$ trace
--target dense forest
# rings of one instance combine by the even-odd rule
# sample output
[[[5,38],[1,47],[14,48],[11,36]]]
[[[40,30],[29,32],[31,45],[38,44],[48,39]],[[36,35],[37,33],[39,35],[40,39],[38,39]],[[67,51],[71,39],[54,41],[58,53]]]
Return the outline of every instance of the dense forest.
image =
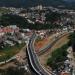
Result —
[[[8,25],[16,25],[19,26],[20,28],[29,28],[29,29],[36,29],[36,30],[40,30],[40,29],[51,29],[51,28],[53,29],[53,28],[60,28],[61,26],[56,24],[53,24],[52,22],[55,21],[55,18],[58,19],[59,16],[55,14],[55,15],[53,15],[53,17],[55,17],[55,18],[53,18],[48,16],[47,19],[46,19],[47,21],[51,21],[51,24],[41,24],[41,23],[30,24],[30,23],[28,23],[28,21],[24,18],[17,15],[12,15],[12,14],[5,14],[5,15],[3,15],[0,17],[0,25],[3,25],[3,26],[8,26]],[[52,16],[52,14],[50,16]],[[53,13],[54,14],[54,13]]]

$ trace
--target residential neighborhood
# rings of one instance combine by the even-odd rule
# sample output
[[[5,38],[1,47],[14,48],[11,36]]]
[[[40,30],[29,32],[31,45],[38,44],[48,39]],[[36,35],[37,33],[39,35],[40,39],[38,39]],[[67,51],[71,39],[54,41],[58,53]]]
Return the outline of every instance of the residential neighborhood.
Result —
[[[64,8],[59,8],[51,6],[45,6],[41,3],[31,7],[26,8],[20,7],[21,8],[11,7],[4,7],[6,6],[0,7],[0,75],[75,75],[75,10],[71,9],[66,9],[68,8],[62,9]]]

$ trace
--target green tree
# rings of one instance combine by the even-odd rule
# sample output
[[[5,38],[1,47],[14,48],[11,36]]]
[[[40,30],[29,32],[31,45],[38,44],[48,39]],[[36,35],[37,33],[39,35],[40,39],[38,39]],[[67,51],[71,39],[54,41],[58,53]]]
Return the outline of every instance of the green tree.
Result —
[[[50,22],[51,24],[56,21],[60,20],[61,14],[60,14],[56,12],[50,12],[52,13],[48,13],[44,16],[46,16],[46,21]]]
[[[69,43],[72,47],[72,48],[75,53],[75,32],[74,32],[70,34],[69,39],[70,39]]]
[[[61,66],[62,66],[63,62],[65,61],[67,57],[65,56],[67,56],[67,52],[68,44],[63,45],[61,48],[59,48],[53,51],[50,58],[48,59],[47,64],[48,65],[51,67],[53,68],[51,69],[55,69]]]

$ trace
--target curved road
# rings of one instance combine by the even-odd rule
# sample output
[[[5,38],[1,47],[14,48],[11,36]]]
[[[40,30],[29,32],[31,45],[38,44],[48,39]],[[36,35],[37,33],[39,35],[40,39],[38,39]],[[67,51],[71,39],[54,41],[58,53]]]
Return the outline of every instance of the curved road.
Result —
[[[38,60],[36,53],[33,51],[35,51],[33,45],[34,41],[36,37],[36,34],[33,34],[31,38],[30,38],[28,43],[27,44],[27,52],[30,64],[31,64],[31,66],[35,72],[36,74],[37,75],[51,75],[53,74],[49,74],[41,65]],[[54,42],[53,40],[53,43],[48,45],[48,46],[39,53],[39,55],[43,53],[48,49],[52,47],[57,41],[58,40],[62,37],[65,36],[65,35],[61,36],[58,36]]]
[[[42,67],[39,62],[37,56],[34,51],[33,44],[34,40],[36,36],[36,34],[33,34],[29,41],[28,45],[27,46],[27,52],[31,66],[33,68],[37,75],[51,75],[43,68]]]

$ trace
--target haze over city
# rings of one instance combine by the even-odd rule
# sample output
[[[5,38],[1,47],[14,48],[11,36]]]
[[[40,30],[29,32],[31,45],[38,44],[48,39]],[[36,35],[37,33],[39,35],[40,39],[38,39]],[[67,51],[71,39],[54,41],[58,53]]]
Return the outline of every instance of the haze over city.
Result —
[[[0,0],[0,75],[75,75],[75,0]]]
[[[0,0],[0,6],[14,7],[25,7],[23,8],[27,7],[25,8],[38,5],[38,4],[40,1],[43,5],[48,6],[52,6],[59,7],[61,5],[67,8],[73,8],[74,9],[75,4],[74,6],[75,0]]]

